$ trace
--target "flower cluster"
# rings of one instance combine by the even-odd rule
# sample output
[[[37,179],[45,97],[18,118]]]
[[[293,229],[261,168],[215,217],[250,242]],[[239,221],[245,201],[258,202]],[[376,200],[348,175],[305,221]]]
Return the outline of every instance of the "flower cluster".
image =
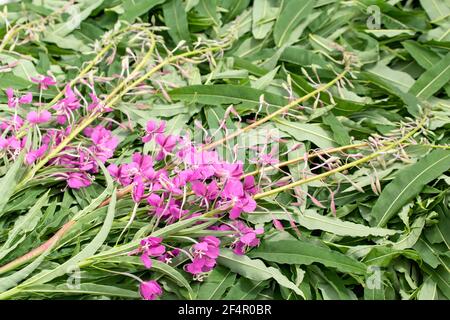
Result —
[[[2,133],[0,140],[0,151],[14,159],[25,148],[25,163],[30,166],[49,153],[63,141],[72,132],[72,126],[67,124],[68,119],[75,120],[73,112],[82,106],[79,98],[68,84],[64,91],[64,97],[52,105],[53,115],[49,110],[37,108],[41,103],[33,103],[33,96],[31,92],[18,96],[11,87],[6,90],[7,104],[12,109],[14,114],[10,117],[1,121],[0,126]],[[50,159],[46,164],[66,168],[55,176],[66,180],[69,187],[76,189],[89,186],[93,180],[91,175],[99,172],[99,162],[104,163],[113,156],[114,151],[119,141],[117,137],[113,136],[110,130],[101,125],[89,127],[83,131],[84,139],[76,145],[67,145]],[[38,86],[41,92],[56,84],[55,80],[47,75],[32,79]],[[34,141],[33,146],[27,147],[27,136],[24,135],[27,123],[37,134],[39,141]],[[92,104],[99,104],[99,100],[94,93],[90,93],[92,103],[86,107],[92,109]]]
[[[132,196],[134,201],[139,204],[144,199],[151,208],[150,213],[169,223],[179,220],[183,216],[196,213],[185,208],[195,208],[199,211],[217,209],[230,210],[230,218],[237,219],[243,211],[249,213],[255,210],[256,204],[252,197],[257,191],[253,176],[243,178],[243,164],[239,162],[231,163],[221,160],[216,151],[203,151],[198,149],[181,137],[165,133],[165,123],[151,120],[147,123],[145,136],[141,139],[147,143],[154,140],[156,147],[156,157],[135,153],[131,156],[131,162],[120,165],[112,164],[108,166],[109,173],[123,186],[132,185]],[[167,167],[169,155],[171,167]]]
[[[130,254],[139,254],[144,267],[151,270],[155,259],[167,264],[180,255],[190,260],[184,266],[184,270],[193,275],[194,279],[200,280],[215,267],[220,251],[220,246],[229,246],[237,254],[243,254],[250,248],[259,245],[258,235],[262,234],[263,229],[252,229],[239,220],[242,213],[251,213],[257,208],[253,196],[259,191],[252,176],[244,176],[243,164],[239,161],[231,162],[222,160],[217,152],[206,150],[194,145],[186,137],[167,133],[165,122],[151,120],[147,122],[142,142],[151,144],[153,148],[151,154],[133,153],[128,162],[110,163],[107,167],[109,173],[121,186],[129,188],[133,200],[137,206],[143,204],[149,208],[149,215],[155,216],[157,223],[171,224],[181,219],[187,219],[207,213],[224,218],[228,217],[232,220],[220,226],[209,228],[218,231],[223,231],[232,238],[231,242],[222,242],[219,238],[209,235],[202,237],[194,244],[186,248],[176,248],[169,250],[160,237],[149,237],[141,241],[138,249]],[[74,143],[66,144],[54,151],[68,137],[72,135],[76,127],[78,113],[107,112],[112,110],[103,106],[94,92],[89,93],[90,104],[77,89],[67,85],[64,89],[62,98],[51,105],[50,109],[42,108],[40,103],[34,102],[32,93],[18,94],[11,89],[6,90],[8,107],[12,109],[11,116],[0,121],[0,152],[15,160],[20,152],[24,151],[26,164],[32,166],[46,156],[45,164],[63,169],[52,175],[65,180],[69,188],[78,189],[91,185],[94,174],[100,172],[100,163],[104,164],[112,158],[120,140],[113,134],[109,125],[99,124],[87,127],[82,132],[82,136]],[[144,299],[153,300],[162,295],[163,291],[157,281],[151,280],[140,283],[140,292]],[[42,76],[31,80],[37,84],[40,93],[57,84],[52,77]],[[32,131],[32,135],[25,133],[29,127]],[[33,137],[32,143],[27,142],[27,138]]]

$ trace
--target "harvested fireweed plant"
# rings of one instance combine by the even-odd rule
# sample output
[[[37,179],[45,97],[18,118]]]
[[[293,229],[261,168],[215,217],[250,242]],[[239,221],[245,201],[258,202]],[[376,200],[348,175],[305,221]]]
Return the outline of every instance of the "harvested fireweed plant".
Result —
[[[114,298],[124,299],[450,299],[449,247],[450,89],[450,57],[447,32],[450,7],[443,3],[437,11],[429,2],[377,1],[205,1],[160,0],[137,5],[132,1],[80,1],[36,3],[30,0],[3,5],[0,29],[0,271],[0,299]],[[383,14],[377,30],[368,21],[374,4]]]

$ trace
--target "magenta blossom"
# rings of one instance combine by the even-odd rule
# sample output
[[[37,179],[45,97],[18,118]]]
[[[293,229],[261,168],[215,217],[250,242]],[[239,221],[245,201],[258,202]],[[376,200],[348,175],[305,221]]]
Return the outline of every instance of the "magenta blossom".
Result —
[[[146,282],[142,282],[140,285],[140,293],[142,297],[146,300],[154,300],[160,296],[162,295],[163,291],[160,285],[154,280],[151,280]]]
[[[60,124],[64,124],[67,120],[68,116],[71,112],[72,111],[77,109],[80,107],[80,103],[72,89],[71,89],[69,85],[68,84],[65,88],[65,98],[62,99],[52,107],[57,111],[57,122]]]
[[[174,249],[170,251],[168,251],[160,256],[158,259],[158,260],[167,264],[170,264],[172,261],[172,259],[179,255],[180,251],[179,249]]]
[[[47,144],[43,144],[41,147],[35,150],[32,150],[26,154],[25,159],[26,163],[30,165],[36,161],[37,159],[41,158],[48,148],[48,146]]]
[[[39,78],[31,78],[32,82],[37,83],[40,89],[45,90],[47,90],[49,86],[53,86],[56,85],[56,82],[54,78],[53,77],[40,75]]]
[[[39,124],[49,122],[51,119],[51,114],[50,112],[46,110],[41,110],[43,111],[30,111],[27,115],[26,119],[32,124]]]
[[[166,202],[164,194],[160,196],[155,193],[151,193],[147,198],[147,202],[153,207],[152,212],[158,217],[167,217],[167,224],[174,221],[180,219],[180,217],[188,213],[188,210],[183,210],[180,208],[181,202],[176,200],[172,198]]]
[[[69,187],[73,189],[78,189],[89,186],[91,183],[91,181],[86,173],[82,172],[69,172],[68,175],[67,182]]]
[[[243,174],[243,166],[242,162],[232,163],[222,162],[224,163],[218,163],[214,165],[215,172],[215,176],[220,177],[218,178],[228,179],[232,178],[236,179],[240,178]]]
[[[162,134],[158,134],[155,139],[157,144],[161,145],[161,150],[156,157],[156,160],[159,161],[161,160],[174,149],[177,143],[177,137],[173,135],[170,135],[166,136]]]
[[[7,88],[5,92],[6,92],[7,98],[7,103],[10,108],[15,108],[17,107],[21,104],[29,104],[31,103],[33,98],[32,93],[27,93],[21,97],[20,98],[16,98],[14,94],[14,90],[11,88]]]
[[[136,177],[133,182],[132,197],[133,201],[136,203],[140,203],[140,202],[144,196],[145,188],[145,186],[141,177]]]
[[[191,182],[192,190],[195,194],[203,199],[207,202],[211,200],[213,200],[217,198],[219,194],[219,188],[217,183],[214,179],[211,183],[207,184],[200,181],[195,181]]]
[[[157,135],[155,139],[157,144],[161,145],[161,150],[156,157],[156,160],[160,161],[161,160],[174,149],[177,144],[177,137],[173,135],[170,135],[166,136],[161,133]]]
[[[88,111],[110,112],[113,111],[113,109],[109,107],[103,105],[100,100],[95,93],[89,93],[89,95],[92,101],[87,107]]]
[[[152,267],[152,263],[150,259],[150,256],[154,257],[158,257],[165,253],[166,249],[164,245],[161,245],[162,239],[163,238],[153,237],[148,237],[148,238],[141,240],[140,245],[138,251],[142,252],[141,259],[144,265],[148,269]]]
[[[6,120],[0,123],[0,129],[5,130],[17,130],[21,128],[24,122],[22,118],[18,115],[17,114],[12,116],[11,116],[10,120]]]
[[[158,125],[157,121],[149,120],[146,125],[146,135],[141,139],[144,143],[148,142],[152,140],[155,134],[160,134],[164,133],[166,124],[165,121],[161,121]]]
[[[88,149],[94,153],[97,158],[104,163],[107,160],[113,156],[115,148],[116,148],[119,142],[118,138],[112,135],[112,132],[103,127],[104,126],[99,125],[92,130],[92,132],[89,132],[89,136],[94,144]]]
[[[226,205],[232,205],[232,208],[230,212],[230,218],[235,219],[239,217],[242,211],[248,213],[254,211],[256,208],[256,203],[254,199],[250,195],[245,193],[243,184],[239,180],[235,179],[229,179],[226,183],[221,196],[228,200],[223,203]],[[246,187],[249,188],[249,186]]]
[[[16,154],[18,153],[24,148],[26,140],[25,136],[22,140],[18,139],[14,136],[6,138],[0,137],[0,150],[4,149],[7,150],[11,151]]]
[[[208,272],[212,270],[216,264],[216,260],[219,255],[219,250],[220,240],[213,236],[207,236],[201,239],[202,241],[194,245],[192,248],[193,259],[191,263],[187,264],[185,267],[186,271],[194,275],[199,275],[203,273]]]
[[[259,245],[260,240],[256,237],[264,232],[263,228],[254,229],[250,228],[240,221],[235,221],[234,224],[238,231],[236,235],[237,239],[232,245],[234,253],[239,255],[243,255],[248,247],[254,247]]]

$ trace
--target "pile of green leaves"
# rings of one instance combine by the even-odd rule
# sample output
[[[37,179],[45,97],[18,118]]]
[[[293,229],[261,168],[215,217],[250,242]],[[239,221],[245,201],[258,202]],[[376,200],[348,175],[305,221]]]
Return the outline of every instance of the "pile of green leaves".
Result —
[[[156,279],[164,285],[165,299],[450,299],[450,134],[450,4],[448,0],[390,1],[376,0],[252,0],[78,0],[62,11],[68,1],[15,1],[3,7],[0,22],[0,90],[10,87],[25,91],[32,86],[30,78],[51,71],[61,83],[71,81],[99,50],[101,39],[119,23],[152,26],[168,48],[173,49],[182,41],[193,50],[198,38],[219,41],[233,37],[222,53],[209,61],[183,64],[183,73],[171,65],[147,84],[160,89],[153,95],[146,94],[123,98],[110,116],[120,122],[126,121],[131,130],[117,129],[115,133],[122,138],[115,159],[127,159],[140,148],[139,135],[148,119],[167,120],[169,131],[177,135],[183,127],[195,132],[198,121],[207,129],[216,129],[220,121],[228,115],[226,126],[239,128],[256,117],[263,117],[333,80],[337,74],[347,70],[345,79],[296,108],[261,125],[259,129],[278,129],[281,136],[280,161],[287,161],[315,151],[367,143],[366,147],[334,154],[337,165],[345,165],[385,143],[399,140],[414,128],[418,129],[412,137],[372,160],[299,187],[261,199],[257,211],[243,217],[248,223],[266,228],[260,246],[242,257],[222,249],[217,266],[203,282],[193,281],[188,273],[175,266],[156,262],[149,273],[137,257],[120,254],[131,251],[136,241],[152,233],[146,207],[139,208],[135,219],[118,245],[119,236],[128,222],[134,205],[129,197],[116,198],[109,176],[97,179],[91,187],[78,190],[65,189],[50,179],[32,181],[17,190],[17,184],[28,169],[20,160],[12,163],[3,158],[0,169],[0,266],[28,253],[49,239],[75,216],[81,216],[56,244],[34,259],[9,270],[0,270],[0,298],[35,299],[69,298],[80,299],[139,299],[138,282],[127,274]],[[120,73],[130,44],[128,39],[118,41],[111,61],[98,63],[95,76],[110,77]],[[160,236],[177,239],[202,236],[204,232],[184,222],[159,230]],[[314,166],[312,162],[291,164],[273,177],[290,182],[305,179],[304,170]],[[0,95],[0,117],[9,113],[4,92]],[[255,130],[241,134],[242,139],[255,138]],[[107,196],[112,196],[109,206],[97,207]],[[273,228],[272,219],[280,220],[283,231]],[[108,94],[114,88],[105,84],[98,89]],[[246,172],[258,169],[247,161]],[[250,152],[243,152],[241,161],[250,158]],[[234,105],[235,114],[226,111],[230,105]]]

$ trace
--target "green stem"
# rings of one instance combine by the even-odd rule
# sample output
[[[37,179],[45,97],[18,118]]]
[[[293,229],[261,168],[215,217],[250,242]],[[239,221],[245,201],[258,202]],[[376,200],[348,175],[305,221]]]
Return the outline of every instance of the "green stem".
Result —
[[[27,182],[31,180],[38,171],[50,160],[56,156],[63,149],[80,133],[102,114],[100,113],[95,113],[86,118],[76,127],[72,130],[70,134],[47,155],[36,164],[33,168],[17,186],[16,191],[21,189]],[[125,88],[121,93],[114,96],[110,93],[103,103],[104,105],[106,102],[108,106],[112,106],[128,92],[139,84],[147,79],[166,65],[167,65],[182,58],[219,50],[223,48],[223,46],[218,46],[209,48],[196,50],[188,52],[164,59],[164,60],[145,74],[127,86]],[[146,63],[140,63],[137,67],[143,67]],[[149,58],[148,54],[146,57]]]
[[[348,169],[367,162],[373,159],[394,148],[414,135],[417,131],[421,129],[428,117],[424,116],[420,122],[416,127],[403,137],[399,140],[395,141],[375,152],[367,156],[347,164],[326,172],[288,184],[284,186],[261,193],[254,196],[255,200],[271,196],[279,193],[299,186],[308,183],[325,178],[336,173],[341,172]]]
[[[344,78],[348,71],[346,69],[335,78],[326,84],[303,96],[293,101],[285,106],[281,108],[261,119],[243,128],[238,130],[231,134],[226,136],[223,138],[205,146],[200,149],[207,150],[215,147],[222,144],[227,141],[237,136],[258,126],[287,111],[291,108],[296,106],[301,103],[311,98],[333,86],[337,82]]]

